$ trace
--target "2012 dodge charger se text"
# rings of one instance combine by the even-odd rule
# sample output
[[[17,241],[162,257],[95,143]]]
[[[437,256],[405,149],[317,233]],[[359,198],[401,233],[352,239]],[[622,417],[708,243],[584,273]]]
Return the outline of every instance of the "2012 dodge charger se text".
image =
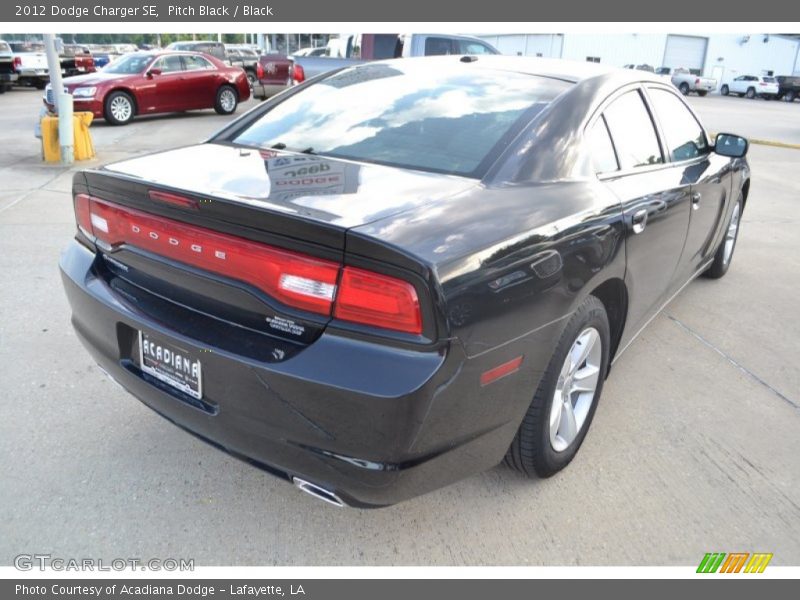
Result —
[[[60,262],[77,334],[101,367],[142,402],[184,429],[337,505],[382,506],[423,494],[502,462],[528,475],[550,476],[571,462],[586,435],[611,363],[660,309],[697,274],[721,278],[730,266],[750,183],[744,138],[720,133],[713,142],[675,88],[645,72],[539,59],[446,57],[373,63],[319,76],[268,101],[228,125],[207,142],[127,160],[76,174],[73,186],[77,233]]]

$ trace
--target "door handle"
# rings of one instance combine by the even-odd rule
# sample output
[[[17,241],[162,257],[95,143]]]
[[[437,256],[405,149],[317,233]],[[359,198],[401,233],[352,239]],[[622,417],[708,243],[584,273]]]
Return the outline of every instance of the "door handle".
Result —
[[[701,194],[698,192],[693,192],[691,195],[692,208],[696,210],[700,207]]]
[[[638,234],[645,230],[647,222],[648,213],[647,209],[643,208],[635,212],[632,217],[632,229],[634,234]]]

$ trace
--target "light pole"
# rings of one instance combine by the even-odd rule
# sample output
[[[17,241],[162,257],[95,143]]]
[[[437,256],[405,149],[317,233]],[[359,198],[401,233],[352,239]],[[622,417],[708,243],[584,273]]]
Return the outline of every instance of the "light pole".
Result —
[[[56,40],[54,34],[45,33],[44,38],[48,64],[48,69],[54,105],[58,115],[58,125],[61,162],[66,165],[71,165],[74,161],[74,149],[73,145],[74,135],[73,112],[73,99],[71,95],[64,92],[59,56],[56,47]]]

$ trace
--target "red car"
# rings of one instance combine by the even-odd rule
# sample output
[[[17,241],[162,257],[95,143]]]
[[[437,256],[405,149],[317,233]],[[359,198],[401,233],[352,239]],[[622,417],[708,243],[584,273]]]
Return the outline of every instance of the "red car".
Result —
[[[137,115],[213,108],[220,114],[233,114],[239,103],[250,98],[250,88],[244,69],[229,66],[210,55],[192,52],[156,51],[129,53],[96,73],[64,78],[65,90],[73,95],[75,111],[88,111],[114,125],[126,125]],[[51,111],[54,107],[52,88],[47,85],[44,102]]]

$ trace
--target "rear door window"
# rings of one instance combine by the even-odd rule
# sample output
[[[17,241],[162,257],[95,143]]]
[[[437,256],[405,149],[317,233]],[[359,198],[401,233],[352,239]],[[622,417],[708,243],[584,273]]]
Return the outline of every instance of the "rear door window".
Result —
[[[664,163],[653,122],[640,94],[636,89],[625,93],[616,99],[605,109],[604,113],[617,153],[622,170],[659,164]]]
[[[587,133],[587,139],[588,149],[595,174],[599,174],[610,173],[618,170],[618,164],[615,152],[604,117],[601,115]]]

